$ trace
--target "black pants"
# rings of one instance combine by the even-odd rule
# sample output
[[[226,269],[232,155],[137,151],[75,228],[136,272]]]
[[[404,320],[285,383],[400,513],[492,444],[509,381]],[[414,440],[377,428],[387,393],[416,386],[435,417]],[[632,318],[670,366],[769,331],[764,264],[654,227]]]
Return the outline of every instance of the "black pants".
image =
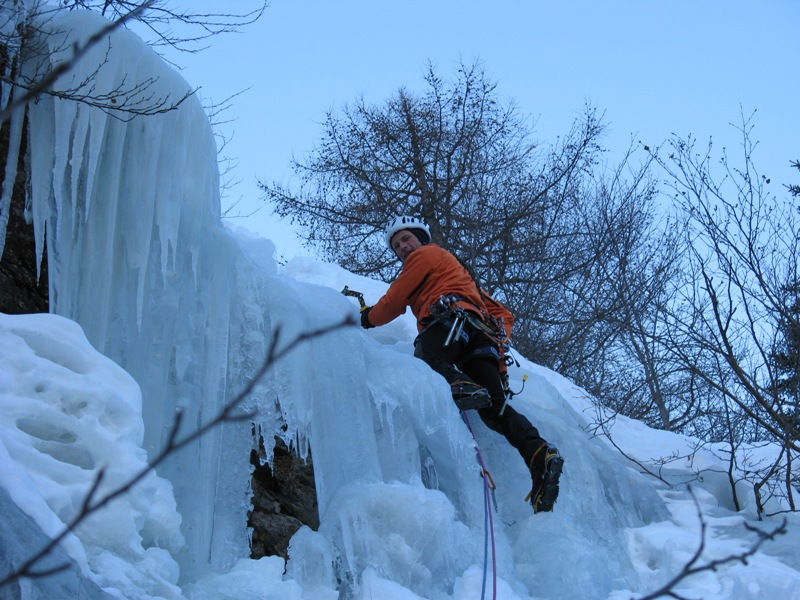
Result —
[[[538,431],[525,416],[519,413],[507,404],[501,416],[500,414],[505,398],[495,344],[483,333],[465,323],[462,335],[451,341],[448,346],[443,345],[450,331],[450,322],[440,321],[427,326],[419,335],[415,341],[415,356],[423,360],[444,377],[451,384],[457,381],[471,381],[488,389],[493,404],[478,411],[481,418],[488,427],[504,436],[512,446],[516,448],[528,466],[534,453],[544,442]]]

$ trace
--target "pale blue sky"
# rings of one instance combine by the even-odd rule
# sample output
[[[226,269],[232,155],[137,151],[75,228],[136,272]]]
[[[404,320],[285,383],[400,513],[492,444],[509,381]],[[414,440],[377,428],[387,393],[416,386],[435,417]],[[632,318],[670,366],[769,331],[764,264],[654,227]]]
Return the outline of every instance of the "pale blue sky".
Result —
[[[633,137],[655,147],[673,133],[715,139],[715,145],[737,151],[739,139],[730,123],[740,123],[740,108],[748,115],[756,109],[754,138],[761,143],[754,159],[759,170],[777,183],[799,182],[800,174],[788,168],[789,160],[800,159],[800,75],[797,66],[800,55],[800,0],[675,0],[667,2],[619,0],[596,1],[448,0],[272,0],[262,19],[239,34],[214,37],[209,48],[197,55],[176,57],[189,84],[201,87],[203,102],[218,101],[247,88],[222,116],[235,121],[219,127],[231,140],[224,153],[238,160],[234,177],[241,182],[230,191],[229,200],[243,198],[237,210],[248,213],[260,204],[255,178],[289,182],[291,155],[301,156],[312,149],[322,130],[320,125],[326,109],[352,102],[362,93],[368,101],[382,102],[401,86],[421,89],[427,60],[435,62],[441,75],[450,77],[460,58],[482,60],[488,77],[498,83],[498,96],[516,101],[520,113],[536,118],[535,138],[547,143],[566,131],[587,102],[604,112],[608,130],[606,144],[613,156],[625,150]],[[267,209],[239,223],[277,241],[279,255],[290,256],[299,249],[287,227],[276,228]],[[191,6],[220,10],[218,0],[185,0]],[[251,0],[230,1],[231,12],[254,6]]]

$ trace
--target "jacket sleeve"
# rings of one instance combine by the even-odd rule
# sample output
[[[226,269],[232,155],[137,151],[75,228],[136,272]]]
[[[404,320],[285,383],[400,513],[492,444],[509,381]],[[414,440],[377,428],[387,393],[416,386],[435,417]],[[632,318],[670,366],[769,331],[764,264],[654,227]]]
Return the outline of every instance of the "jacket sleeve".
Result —
[[[427,252],[423,251],[425,246],[409,254],[397,279],[392,283],[387,291],[375,304],[369,314],[368,319],[372,325],[379,326],[390,322],[405,312],[407,306],[411,305],[411,300],[430,275],[432,268],[431,262]]]

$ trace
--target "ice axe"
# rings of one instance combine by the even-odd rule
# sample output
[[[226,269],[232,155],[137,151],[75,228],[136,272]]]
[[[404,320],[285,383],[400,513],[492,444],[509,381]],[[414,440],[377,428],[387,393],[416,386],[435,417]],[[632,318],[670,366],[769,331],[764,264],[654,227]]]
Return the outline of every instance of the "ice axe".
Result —
[[[363,293],[359,292],[349,289],[349,287],[345,285],[341,293],[346,296],[356,297],[358,300],[362,311],[367,307],[363,295]]]

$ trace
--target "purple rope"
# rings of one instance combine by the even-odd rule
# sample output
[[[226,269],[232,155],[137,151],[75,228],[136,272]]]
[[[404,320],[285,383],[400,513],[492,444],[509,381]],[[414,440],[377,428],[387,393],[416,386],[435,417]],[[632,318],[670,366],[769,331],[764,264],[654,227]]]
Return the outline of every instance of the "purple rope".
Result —
[[[489,485],[488,474],[481,452],[465,411],[461,411],[461,415],[471,434],[475,443],[476,454],[478,462],[482,470],[481,474],[484,482],[485,533],[484,550],[484,568],[481,600],[485,597],[486,580],[487,576],[488,548],[488,540],[491,539],[492,566],[493,580],[493,592],[492,599],[496,600],[497,587],[496,549],[495,542],[493,517],[491,507],[491,494]]]

